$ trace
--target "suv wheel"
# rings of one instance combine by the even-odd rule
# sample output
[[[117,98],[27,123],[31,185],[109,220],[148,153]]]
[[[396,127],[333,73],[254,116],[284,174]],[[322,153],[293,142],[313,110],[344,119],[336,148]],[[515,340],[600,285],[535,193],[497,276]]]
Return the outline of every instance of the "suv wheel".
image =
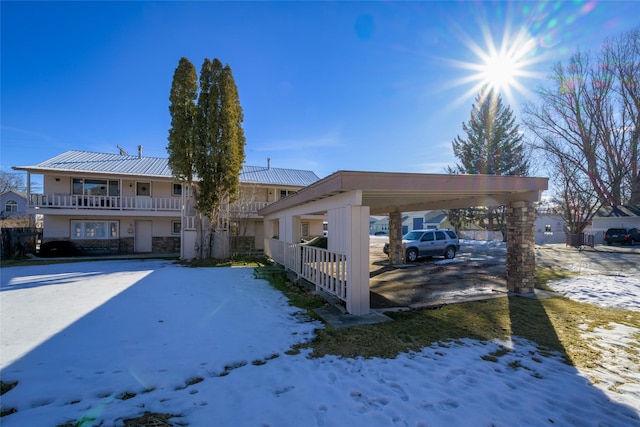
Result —
[[[407,250],[406,257],[408,262],[415,262],[418,258],[418,254],[417,250],[412,248],[412,249]]]
[[[446,247],[444,255],[445,259],[452,259],[455,257],[456,251],[454,247],[452,246]]]

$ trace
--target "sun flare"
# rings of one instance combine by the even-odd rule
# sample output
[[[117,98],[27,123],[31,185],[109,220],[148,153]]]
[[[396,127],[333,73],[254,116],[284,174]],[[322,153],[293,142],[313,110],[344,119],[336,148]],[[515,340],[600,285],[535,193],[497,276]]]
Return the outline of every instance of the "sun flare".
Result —
[[[487,58],[484,63],[480,75],[481,79],[486,85],[498,90],[506,91],[517,83],[517,76],[521,69],[521,65],[516,58],[501,54]]]
[[[514,34],[507,25],[498,43],[487,28],[482,28],[482,39],[473,39],[463,32],[461,36],[464,43],[475,57],[474,61],[452,61],[455,66],[470,72],[464,77],[452,82],[452,86],[470,85],[468,91],[455,103],[462,102],[486,89],[492,89],[502,94],[511,104],[514,100],[516,91],[528,95],[529,91],[523,83],[524,79],[542,77],[537,73],[532,71],[530,67],[541,59],[535,55],[538,43],[525,29]]]

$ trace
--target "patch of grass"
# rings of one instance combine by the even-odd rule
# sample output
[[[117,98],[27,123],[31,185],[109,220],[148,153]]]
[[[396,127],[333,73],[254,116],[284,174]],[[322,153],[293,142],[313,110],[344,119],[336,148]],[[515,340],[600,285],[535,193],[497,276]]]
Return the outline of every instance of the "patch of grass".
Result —
[[[8,392],[17,386],[18,382],[17,381],[13,382],[10,382],[0,381],[0,395],[2,395]],[[14,413],[18,411],[14,408],[10,408],[0,407],[0,418]]]
[[[288,281],[286,275],[282,272],[276,272],[279,274],[268,274],[266,270],[257,269],[259,277],[264,277],[272,286],[283,293],[288,299],[291,305],[298,307],[306,311],[310,317],[316,320],[320,318],[313,312],[314,309],[326,306],[327,304],[326,300],[319,295],[312,293],[312,291],[303,287],[296,285]]]
[[[142,416],[135,418],[127,419],[123,420],[123,422],[125,427],[165,427],[184,426],[188,424],[177,422],[173,424],[168,421],[172,418],[180,418],[181,415],[166,414],[145,412]]]
[[[505,347],[501,347],[501,348],[485,356],[480,356],[483,360],[492,362],[497,363],[500,357],[501,357],[511,352],[511,350],[510,350]]]
[[[5,416],[10,415],[17,412],[18,411],[14,408],[4,408],[0,409],[0,418]]]
[[[441,342],[445,343],[464,338],[469,338],[487,341],[504,340],[512,336],[519,336],[536,343],[541,347],[541,356],[560,353],[567,363],[580,367],[593,367],[594,363],[606,356],[582,337],[583,333],[615,323],[640,328],[640,313],[631,311],[606,309],[560,297],[537,300],[514,296],[447,306],[437,310],[407,312],[391,314],[395,321],[389,323],[341,329],[328,327],[317,331],[317,339],[300,347],[311,348],[313,357],[321,357],[329,353],[351,358],[356,356],[392,358],[401,352],[415,351]],[[499,354],[490,354],[491,361],[497,361]]]
[[[196,259],[180,262],[184,265],[196,268],[219,267],[234,267],[242,266],[260,268],[258,267],[263,267],[269,264],[267,258],[264,256],[252,256],[239,255],[226,259],[215,259],[213,258],[200,260]]]
[[[2,395],[13,389],[18,383],[17,381],[13,382],[10,382],[0,381],[0,395]]]
[[[560,296],[543,299],[528,298],[517,296],[506,297],[449,305],[433,310],[386,313],[395,321],[381,324],[336,329],[329,325],[316,331],[316,337],[310,342],[297,345],[284,353],[288,355],[298,354],[301,349],[311,349],[311,356],[337,355],[344,357],[371,357],[394,358],[401,352],[416,351],[435,345],[447,346],[465,338],[483,341],[507,340],[511,337],[521,337],[538,344],[537,354],[532,355],[534,362],[542,363],[541,357],[560,355],[566,363],[581,367],[592,367],[607,356],[604,350],[599,349],[583,337],[584,333],[616,323],[640,329],[640,312],[602,308],[591,304],[574,301]],[[312,310],[327,304],[323,299],[306,289],[288,282],[285,274],[265,274],[264,278],[288,297],[291,304],[306,310],[310,316],[317,318]],[[569,271],[540,267],[536,271],[536,287],[544,289],[549,281],[572,277],[577,274]],[[633,343],[624,347],[631,361],[640,359],[640,346]],[[496,362],[502,354],[489,354],[488,358]]]
[[[535,288],[551,291],[553,290],[547,286],[547,282],[554,281],[574,277],[578,275],[577,273],[566,270],[550,268],[551,267],[537,267],[534,278]]]
[[[124,392],[115,397],[121,400],[127,400],[135,397],[138,394],[131,392]]]
[[[200,377],[195,377],[187,380],[185,383],[188,386],[190,386],[201,382],[204,381],[204,378]]]

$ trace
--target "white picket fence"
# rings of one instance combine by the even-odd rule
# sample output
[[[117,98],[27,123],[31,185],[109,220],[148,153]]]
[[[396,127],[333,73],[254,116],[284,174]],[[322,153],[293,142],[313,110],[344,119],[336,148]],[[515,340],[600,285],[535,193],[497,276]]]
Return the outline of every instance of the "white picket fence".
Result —
[[[346,255],[319,248],[293,243],[288,243],[274,239],[265,239],[265,253],[277,263],[285,267],[316,286],[316,290],[325,292],[341,300],[346,301],[348,284],[347,279],[347,259]]]

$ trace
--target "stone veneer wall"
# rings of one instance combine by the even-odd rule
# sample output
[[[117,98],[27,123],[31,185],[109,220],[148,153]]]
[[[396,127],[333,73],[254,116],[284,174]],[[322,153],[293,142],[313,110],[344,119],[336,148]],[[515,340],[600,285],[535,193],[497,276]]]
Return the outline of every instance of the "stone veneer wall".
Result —
[[[507,208],[507,256],[506,261],[507,283],[507,288],[509,292],[521,293],[530,293],[534,291],[535,257],[535,241],[534,226],[536,214],[535,205],[531,202],[512,202]]]
[[[173,254],[180,253],[180,237],[153,237],[152,242],[152,252],[155,254]]]
[[[80,239],[58,238],[43,238],[42,243],[53,241],[58,241],[62,240],[71,241],[78,246],[90,251],[94,250],[97,255],[102,251],[106,254],[130,254],[134,252],[134,237],[124,237],[126,238],[114,239]]]
[[[389,252],[389,261],[390,265],[398,265],[403,264],[405,255],[403,250],[402,239],[402,212],[391,212],[389,215],[389,239],[390,243]]]

